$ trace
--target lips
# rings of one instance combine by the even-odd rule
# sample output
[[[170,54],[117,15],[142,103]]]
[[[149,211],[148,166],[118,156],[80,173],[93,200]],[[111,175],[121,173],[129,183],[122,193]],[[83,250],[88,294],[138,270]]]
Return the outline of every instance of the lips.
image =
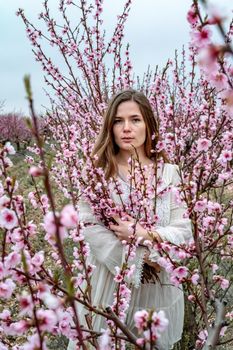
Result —
[[[134,138],[125,137],[123,138],[121,138],[121,140],[126,141],[132,141],[133,139]]]

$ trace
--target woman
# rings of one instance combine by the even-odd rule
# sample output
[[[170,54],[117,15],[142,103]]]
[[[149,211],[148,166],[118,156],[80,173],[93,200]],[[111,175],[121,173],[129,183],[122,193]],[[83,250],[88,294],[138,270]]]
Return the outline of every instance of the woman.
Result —
[[[179,245],[190,240],[191,236],[191,227],[189,219],[182,218],[186,209],[177,204],[171,191],[166,192],[166,188],[179,182],[177,166],[164,162],[162,167],[156,169],[158,156],[165,158],[163,154],[154,154],[158,140],[158,125],[149,102],[143,93],[132,90],[125,90],[114,96],[110,102],[105,115],[103,126],[98,139],[94,148],[93,154],[98,156],[96,166],[104,169],[106,178],[115,177],[121,185],[122,191],[121,199],[115,191],[111,192],[115,204],[128,203],[132,188],[137,187],[137,175],[132,177],[131,187],[127,179],[130,168],[129,159],[138,159],[144,172],[145,186],[149,184],[155,173],[157,178],[161,177],[161,182],[165,194],[156,203],[156,212],[159,218],[159,223],[152,230],[148,230],[137,222],[135,230],[136,237],[141,239],[141,245],[136,250],[136,255],[133,262],[137,266],[133,279],[133,283],[130,306],[128,310],[126,324],[134,332],[134,323],[133,316],[135,312],[141,309],[147,309],[164,310],[169,322],[169,326],[159,339],[158,349],[169,350],[181,337],[183,326],[184,306],[182,289],[171,285],[168,275],[156,262],[160,255],[157,251],[143,247],[144,240],[168,241]],[[118,216],[114,217],[115,222],[110,224],[108,229],[93,215],[88,203],[83,201],[80,205],[80,220],[96,225],[84,229],[84,234],[90,245],[91,253],[90,262],[96,266],[92,280],[93,304],[105,307],[112,304],[116,285],[114,281],[115,267],[121,265],[124,259],[124,250],[121,241],[128,241],[131,234],[130,226],[134,220],[132,216],[127,215],[127,220],[123,220]],[[147,264],[151,265],[158,274],[160,282],[143,282],[143,264],[146,260]],[[94,321],[94,329],[98,331],[102,328],[106,328],[105,320],[98,315]],[[81,310],[81,323],[86,310]],[[70,341],[68,349],[75,349]]]

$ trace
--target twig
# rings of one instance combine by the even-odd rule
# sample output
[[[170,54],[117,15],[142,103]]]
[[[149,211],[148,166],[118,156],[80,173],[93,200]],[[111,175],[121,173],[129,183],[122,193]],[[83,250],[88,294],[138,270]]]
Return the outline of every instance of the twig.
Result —
[[[216,299],[215,302],[216,315],[216,319],[213,325],[214,326],[209,329],[209,334],[205,345],[203,349],[204,350],[206,350],[215,349],[217,344],[218,344],[220,332],[222,327],[223,327],[223,324],[226,312],[226,303],[223,301],[218,300],[220,299]]]

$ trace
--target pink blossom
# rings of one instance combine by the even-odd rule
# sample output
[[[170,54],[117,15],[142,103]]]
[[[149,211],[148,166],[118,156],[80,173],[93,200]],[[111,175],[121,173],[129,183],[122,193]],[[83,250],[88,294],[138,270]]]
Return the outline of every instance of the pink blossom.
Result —
[[[215,221],[214,217],[212,216],[206,216],[205,218],[204,216],[202,223],[203,223],[203,227],[205,228],[210,227],[212,227]]]
[[[0,279],[3,279],[7,273],[7,271],[3,263],[0,261]]]
[[[199,284],[198,283],[198,281],[200,277],[198,273],[194,273],[196,274],[193,274],[191,278],[191,282],[195,285]]]
[[[68,228],[73,228],[77,226],[78,222],[78,216],[77,212],[73,206],[74,205],[67,205],[62,209],[61,214],[61,221],[62,225],[63,225]]]
[[[9,350],[8,346],[4,345],[0,340],[0,350]]]
[[[18,188],[18,181],[8,176],[5,180],[5,182],[9,190],[14,191],[16,191]]]
[[[43,194],[40,199],[43,205],[43,207],[47,208],[48,206],[48,202],[49,202],[48,198],[46,194]]]
[[[228,84],[228,80],[226,75],[222,73],[218,72],[218,73],[211,74],[209,77],[212,85],[218,89],[219,90],[225,89],[229,86]]]
[[[208,335],[208,334],[207,330],[203,330],[201,331],[200,331],[198,335],[199,339],[202,339],[200,340],[205,341],[207,339]]]
[[[49,293],[50,293],[50,288],[47,284],[40,282],[37,285],[37,294],[38,298],[42,299],[44,298],[44,294]]]
[[[225,326],[221,328],[220,335],[221,336],[223,337],[224,336],[226,332],[228,327],[226,326]]]
[[[129,300],[129,299],[131,295],[131,291],[125,284],[121,284],[119,290],[120,293],[122,297],[123,297]]]
[[[231,322],[233,319],[233,311],[230,312],[229,311],[226,315],[226,317],[230,319]]]
[[[131,265],[126,274],[128,278],[130,278],[134,275],[135,269],[136,268],[134,263],[133,265]]]
[[[40,339],[38,333],[31,335],[27,337],[27,342],[22,345],[22,350],[32,350],[39,349],[41,348],[40,343]],[[47,348],[45,340],[43,342],[42,350],[47,350]]]
[[[157,259],[157,263],[161,266],[169,273],[173,271],[174,269],[173,265],[170,261],[170,260],[164,257],[160,257]]]
[[[14,148],[11,144],[10,142],[6,142],[6,144],[4,146],[4,151],[5,149],[7,153],[11,155],[14,155],[16,153]]]
[[[5,167],[12,167],[13,165],[12,161],[7,157],[4,158]]]
[[[6,321],[10,319],[11,318],[11,314],[9,310],[5,309],[0,313],[0,319]]]
[[[29,170],[29,174],[34,177],[39,177],[39,176],[43,175],[43,169],[39,167],[35,166],[32,166]]]
[[[85,278],[84,274],[80,273],[79,274],[78,272],[77,277],[73,277],[72,280],[74,283],[74,287],[76,288],[80,287],[83,283],[85,279]]]
[[[56,311],[56,314],[59,324],[58,326],[60,331],[65,335],[69,333],[71,329],[71,325],[73,324],[73,319],[71,314],[73,310],[70,311],[68,307],[67,311],[64,311],[60,308],[59,307]]]
[[[66,148],[63,152],[64,157],[67,158],[71,157],[73,154],[73,152],[67,149]]]
[[[37,318],[39,319],[40,327],[41,331],[46,331],[50,332],[53,331],[57,323],[57,317],[54,311],[50,310],[39,309],[38,311],[37,309]]]
[[[208,201],[207,208],[208,206],[208,214],[216,213],[220,213],[222,209],[222,208],[220,204],[216,202]]]
[[[232,176],[232,172],[230,171],[225,171],[227,172],[220,173],[218,177],[218,183],[221,184],[222,184],[224,180],[229,180]]]
[[[0,215],[0,226],[9,230],[13,228],[18,225],[18,220],[14,211],[10,209],[5,208],[1,210]]]
[[[179,250],[176,254],[178,258],[182,260],[186,258],[187,258],[187,252],[186,252],[183,250]]]
[[[172,283],[176,286],[178,286],[187,275],[188,273],[188,269],[184,266],[180,266],[176,268],[175,268],[171,274],[171,275],[170,279]]]
[[[213,280],[219,283],[220,283],[221,288],[224,290],[228,288],[229,286],[229,280],[226,279],[219,275],[214,275],[213,278]]]
[[[14,290],[16,286],[12,279],[9,278],[4,281],[0,282],[0,298],[7,299],[9,299],[11,297]]]
[[[18,335],[16,336],[22,335],[28,330],[30,326],[26,320],[20,320],[20,321],[12,323],[10,329],[11,327],[11,335]]]
[[[20,315],[26,315],[26,314],[30,316],[32,315],[33,305],[32,301],[31,296],[24,291],[21,296],[18,297],[20,309]]]
[[[48,212],[44,217],[44,227],[47,233],[45,237],[48,239],[49,243],[53,244],[56,240],[56,234],[57,230],[56,226],[53,212]],[[63,239],[67,236],[67,232],[65,228],[64,227],[60,225],[59,228],[59,233],[61,237],[61,239]]]
[[[211,267],[212,265],[212,272],[215,273],[219,268],[220,267],[216,264],[212,264]]]
[[[194,210],[197,212],[204,212],[207,207],[207,199],[202,199],[204,200],[200,200],[195,203]]]
[[[33,198],[35,198],[35,193],[33,192],[29,192],[28,195],[28,199],[31,200]]]
[[[227,162],[232,160],[232,151],[228,150],[223,150],[221,153],[219,158],[218,159],[219,162],[223,165],[227,163]]]
[[[220,52],[220,48],[214,45],[210,44],[205,47],[201,49],[201,51],[198,56],[198,62],[201,68],[207,75],[216,73],[216,75],[219,71],[219,66],[217,62],[217,59]]]
[[[174,286],[179,287],[179,286],[181,283],[181,279],[176,275],[172,275],[171,274],[170,281]]]
[[[211,141],[205,138],[200,138],[199,140],[198,138],[197,144],[197,148],[198,152],[200,152],[205,151],[203,152],[209,151],[207,150],[211,147],[212,143]]]
[[[33,257],[31,260],[31,262],[35,267],[39,267],[43,264],[44,260],[44,251],[39,251],[41,252],[37,252]]]
[[[21,263],[21,255],[19,253],[15,252],[11,252],[6,258],[4,262],[5,263],[5,267],[8,268],[13,268],[18,264],[19,264],[20,261]]]
[[[178,267],[173,270],[173,274],[177,275],[178,277],[183,278],[187,276],[188,272],[188,271],[187,267],[183,266],[180,266]]]
[[[142,331],[147,325],[148,317],[149,315],[147,311],[145,310],[139,310],[141,311],[137,311],[134,315],[134,319],[135,325],[138,329],[140,331]]]
[[[195,26],[197,24],[198,20],[198,17],[195,9],[192,5],[192,8],[188,11],[187,16],[187,21],[193,26]]]
[[[230,114],[233,113],[233,90],[231,89],[229,89],[225,91],[222,94],[222,96],[225,100],[225,107],[224,107],[226,111]]]
[[[9,237],[9,238],[12,243],[16,243],[15,250],[16,251],[17,251],[23,247],[24,246],[23,241],[23,236],[21,228],[15,228],[8,237]]]
[[[35,224],[34,225],[32,221],[30,221],[27,226],[28,227],[26,227],[31,237],[35,235],[36,234],[36,230],[37,226]]]
[[[118,283],[122,282],[123,278],[124,277],[120,274],[116,274],[114,278],[114,281]]]
[[[152,332],[156,334],[157,337],[159,337],[161,332],[164,332],[167,327],[169,322],[165,315],[165,312],[162,310],[158,311],[160,312],[156,312],[154,311],[152,315]]]
[[[136,342],[139,346],[143,346],[145,343],[145,339],[143,338],[138,338]]]
[[[196,298],[195,297],[195,296],[191,294],[192,295],[188,295],[188,299],[190,302],[194,302]]]
[[[197,29],[191,32],[192,39],[193,43],[196,47],[203,47],[207,45],[210,41],[211,34],[212,34],[210,30],[206,27],[202,27],[201,29]]]
[[[33,208],[36,208],[34,209],[38,208],[38,205],[37,200],[35,196],[35,193],[33,192],[29,192],[28,197],[30,201],[31,205],[32,203]]]
[[[222,278],[220,284],[221,288],[224,290],[228,288],[229,286],[229,280]]]
[[[61,300],[56,296],[48,292],[45,292],[41,298],[47,307],[50,309],[56,310],[61,304]]]

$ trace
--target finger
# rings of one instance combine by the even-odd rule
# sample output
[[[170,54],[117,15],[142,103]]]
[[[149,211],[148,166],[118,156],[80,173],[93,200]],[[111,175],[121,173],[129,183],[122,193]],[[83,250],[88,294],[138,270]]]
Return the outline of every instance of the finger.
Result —
[[[122,234],[118,232],[114,232],[115,236],[119,239],[117,240],[123,241],[121,240],[125,240],[125,238],[121,235]]]
[[[109,226],[112,231],[117,231],[115,232],[119,231],[119,226],[118,225],[110,224]]]
[[[120,220],[120,219],[119,215],[115,215],[111,217],[118,223]]]
[[[123,236],[120,234],[118,234],[117,237],[120,241],[127,241],[127,239]]]
[[[126,215],[128,221],[133,222],[135,221],[135,219],[129,215],[127,213],[127,217]]]

